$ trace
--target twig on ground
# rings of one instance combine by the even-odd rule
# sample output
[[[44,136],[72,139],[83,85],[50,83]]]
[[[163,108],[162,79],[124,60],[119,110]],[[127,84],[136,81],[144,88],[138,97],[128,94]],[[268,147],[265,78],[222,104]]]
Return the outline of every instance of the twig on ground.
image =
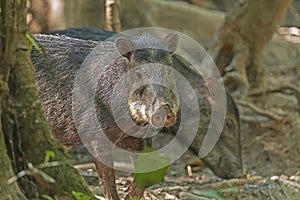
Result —
[[[293,85],[285,85],[278,88],[265,90],[266,91],[255,91],[250,93],[249,96],[259,96],[271,93],[277,93],[277,92],[289,95],[295,95],[298,101],[299,109],[300,112],[300,89],[297,87]]]
[[[283,117],[276,114],[267,110],[262,109],[258,107],[254,104],[250,102],[244,101],[237,101],[237,104],[243,106],[250,108],[252,110],[258,114],[262,116],[268,117],[269,118],[277,122],[282,122],[285,118],[285,116],[283,116]]]
[[[254,176],[252,177],[240,179],[233,179],[225,180],[221,182],[214,183],[208,184],[204,184],[206,185],[201,186],[201,188],[212,189],[218,189],[231,187],[236,186],[241,186],[246,184],[253,183],[263,180],[263,178],[259,176]]]
[[[300,188],[300,184],[296,182],[293,181],[280,178],[279,181],[286,185],[298,188],[299,190]]]
[[[193,177],[193,174],[191,165],[189,165],[186,167],[187,171],[189,177]]]

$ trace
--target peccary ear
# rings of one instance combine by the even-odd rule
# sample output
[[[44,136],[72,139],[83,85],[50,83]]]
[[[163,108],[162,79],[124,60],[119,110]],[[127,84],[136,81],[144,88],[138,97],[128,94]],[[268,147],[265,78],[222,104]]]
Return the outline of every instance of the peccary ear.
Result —
[[[120,53],[120,54],[129,59],[132,54],[134,50],[134,45],[129,39],[125,38],[118,38],[116,41],[116,45]]]
[[[208,88],[209,86],[210,90],[208,92],[210,96],[214,96],[218,91],[218,86],[219,88],[217,81],[218,80],[213,79],[215,78],[209,77],[208,78],[207,77],[205,81],[207,86]]]
[[[176,34],[170,33],[166,36],[165,41],[165,42],[167,46],[168,51],[172,52],[173,53],[175,52],[178,46],[179,42],[179,36]]]

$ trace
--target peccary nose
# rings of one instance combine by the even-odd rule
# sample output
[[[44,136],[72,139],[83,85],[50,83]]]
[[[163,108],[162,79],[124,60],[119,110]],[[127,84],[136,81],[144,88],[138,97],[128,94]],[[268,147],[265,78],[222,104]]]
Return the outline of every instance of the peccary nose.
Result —
[[[151,120],[151,124],[156,128],[160,128],[165,127],[167,128],[175,124],[176,120],[176,117],[174,113],[168,109],[162,108],[160,108],[152,115]]]

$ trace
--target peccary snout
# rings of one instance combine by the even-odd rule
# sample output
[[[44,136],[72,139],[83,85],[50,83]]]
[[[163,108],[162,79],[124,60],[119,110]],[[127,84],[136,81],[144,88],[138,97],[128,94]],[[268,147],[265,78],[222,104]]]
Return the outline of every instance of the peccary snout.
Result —
[[[152,126],[157,128],[161,128],[164,127],[168,128],[173,125],[175,124],[176,120],[176,114],[170,110],[169,106],[163,106],[156,110],[155,112],[151,117],[151,121],[150,121]]]

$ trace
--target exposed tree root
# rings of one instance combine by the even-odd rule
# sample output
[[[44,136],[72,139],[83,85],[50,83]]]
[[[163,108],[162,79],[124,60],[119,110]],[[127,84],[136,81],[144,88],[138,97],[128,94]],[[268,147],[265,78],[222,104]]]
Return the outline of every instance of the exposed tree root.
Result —
[[[237,101],[236,103],[239,105],[250,108],[252,110],[256,113],[260,115],[271,119],[278,123],[281,123],[285,121],[287,117],[287,115],[281,116],[277,114],[267,110],[260,108],[254,104],[250,102],[244,101]]]
[[[272,93],[282,93],[288,95],[293,95],[297,98],[298,102],[298,109],[300,113],[300,89],[298,87],[291,85],[285,85],[278,88],[272,89],[268,89],[264,91],[254,91],[250,93],[249,92],[249,96],[254,97],[261,96]]]

